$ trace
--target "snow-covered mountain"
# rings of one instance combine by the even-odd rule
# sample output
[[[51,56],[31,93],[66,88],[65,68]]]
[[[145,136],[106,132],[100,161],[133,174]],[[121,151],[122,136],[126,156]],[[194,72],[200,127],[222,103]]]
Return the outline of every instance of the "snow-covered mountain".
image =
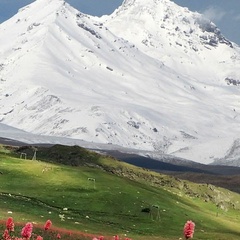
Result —
[[[209,163],[217,159],[223,158],[238,140],[240,131],[239,125],[240,119],[240,47],[225,38],[214,24],[198,13],[194,13],[173,3],[169,0],[126,0],[113,14],[99,18],[83,14],[61,0],[38,0],[23,8],[13,17],[0,25],[0,119],[2,123],[35,134],[73,138],[95,143],[111,144],[134,149],[147,150],[155,156],[167,154],[203,163]]]

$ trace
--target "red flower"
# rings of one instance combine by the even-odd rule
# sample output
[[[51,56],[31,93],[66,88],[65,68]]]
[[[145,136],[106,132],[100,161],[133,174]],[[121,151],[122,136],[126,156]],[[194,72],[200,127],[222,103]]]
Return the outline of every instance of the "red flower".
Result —
[[[99,240],[104,240],[104,238],[105,237],[101,236],[100,235]]]
[[[8,230],[9,231],[14,231],[14,225],[13,218],[11,217],[9,217],[6,222],[6,227]]]
[[[194,231],[195,227],[195,223],[190,220],[189,222],[188,220],[184,226],[184,228],[183,232],[186,239],[193,238]]]
[[[25,226],[25,227],[22,228],[21,235],[23,238],[29,239],[31,236],[33,227],[32,223],[28,222]]]
[[[117,235],[115,235],[114,238],[114,240],[120,240],[119,236]]]
[[[48,230],[51,226],[52,224],[51,220],[47,220],[44,226],[44,230]]]
[[[10,239],[9,231],[7,229],[3,232],[5,233],[2,235],[4,240]]]
[[[36,240],[43,240],[43,237],[41,236],[37,236]]]
[[[60,240],[61,236],[58,232],[57,237],[58,240],[59,238]]]

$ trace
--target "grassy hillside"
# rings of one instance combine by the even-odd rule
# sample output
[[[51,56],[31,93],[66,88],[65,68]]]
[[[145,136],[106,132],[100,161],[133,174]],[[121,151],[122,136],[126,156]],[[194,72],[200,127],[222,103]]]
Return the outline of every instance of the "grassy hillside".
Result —
[[[239,219],[240,195],[206,184],[196,184],[169,176],[153,172],[124,163],[111,157],[103,156],[76,146],[72,147],[57,145],[49,148],[37,147],[37,160],[31,160],[35,150],[31,147],[12,148],[0,147],[0,218],[5,219],[11,215],[17,222],[25,222],[30,221],[41,224],[50,218],[55,226],[71,230],[76,230],[87,233],[110,236],[117,234],[121,236],[128,236],[134,239],[180,239],[184,223],[191,218],[196,224],[194,239],[209,239],[228,240],[240,238]],[[21,153],[27,154],[27,160],[23,159],[24,155],[20,158]]]

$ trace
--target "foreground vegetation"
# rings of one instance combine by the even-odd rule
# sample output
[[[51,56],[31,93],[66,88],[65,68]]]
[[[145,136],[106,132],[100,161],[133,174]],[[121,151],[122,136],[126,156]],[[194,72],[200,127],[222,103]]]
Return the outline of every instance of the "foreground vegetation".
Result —
[[[49,148],[38,147],[36,160],[32,160],[35,150],[31,147],[20,148],[0,147],[0,218],[4,220],[11,216],[20,227],[27,222],[33,222],[35,227],[43,225],[46,220],[50,218],[59,231],[75,233],[81,239],[104,235],[106,239],[112,239],[112,235],[119,235],[122,239],[128,237],[135,240],[148,239],[178,239],[183,236],[183,226],[187,220],[193,220],[196,225],[194,239],[203,239],[234,240],[240,237],[239,221],[240,219],[240,195],[206,184],[195,184],[164,175],[138,168],[116,160],[110,157],[87,151],[79,147],[69,147],[57,145]]]

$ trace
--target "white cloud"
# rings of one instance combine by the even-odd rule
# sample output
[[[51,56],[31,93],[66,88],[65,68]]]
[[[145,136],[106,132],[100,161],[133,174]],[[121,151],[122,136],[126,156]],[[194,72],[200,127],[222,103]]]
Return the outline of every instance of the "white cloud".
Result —
[[[210,20],[214,22],[215,21],[221,21],[223,18],[227,13],[227,12],[223,10],[218,7],[212,6],[211,6],[207,8],[203,13],[204,16]]]

